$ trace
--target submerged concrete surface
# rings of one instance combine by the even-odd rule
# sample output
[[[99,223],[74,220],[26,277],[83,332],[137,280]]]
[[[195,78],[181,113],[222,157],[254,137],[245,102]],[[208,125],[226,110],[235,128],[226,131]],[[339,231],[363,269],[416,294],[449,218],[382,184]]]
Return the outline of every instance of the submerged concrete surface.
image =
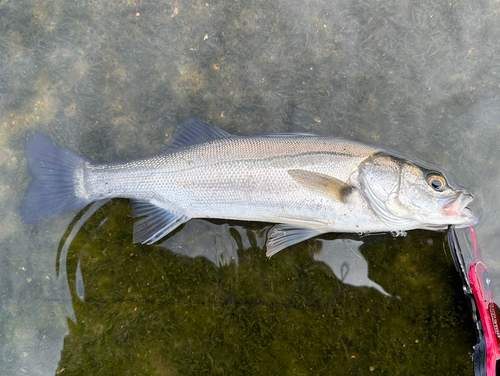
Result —
[[[83,229],[70,249],[66,267],[56,276],[57,247],[75,213],[45,221],[36,227],[21,224],[18,209],[29,177],[22,151],[25,134],[38,129],[56,141],[96,160],[119,160],[158,153],[177,123],[192,116],[237,134],[283,131],[313,132],[340,136],[391,147],[440,166],[455,181],[475,192],[482,217],[477,230],[496,293],[500,298],[500,269],[498,243],[499,183],[500,3],[496,1],[308,1],[253,0],[236,2],[180,1],[18,1],[0,1],[0,242],[0,375],[109,374],[471,374],[470,354],[475,340],[450,257],[443,252],[444,233],[413,231],[405,238],[382,237],[361,249],[369,264],[369,278],[402,300],[388,298],[373,290],[342,285],[325,265],[314,261],[314,248],[307,241],[267,261],[263,250],[255,248],[238,253],[240,266],[217,267],[202,259],[189,259],[158,248],[132,245],[130,212],[125,201],[110,202]],[[79,259],[82,278],[75,272]]]

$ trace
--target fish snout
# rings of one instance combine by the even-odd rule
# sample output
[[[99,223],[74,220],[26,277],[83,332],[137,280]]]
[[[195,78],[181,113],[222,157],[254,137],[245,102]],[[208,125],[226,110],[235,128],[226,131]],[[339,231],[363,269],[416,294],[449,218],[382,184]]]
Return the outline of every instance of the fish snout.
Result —
[[[474,196],[472,194],[465,191],[461,191],[456,197],[450,200],[442,207],[443,213],[447,216],[455,216],[463,218],[464,223],[467,222],[467,225],[472,225],[477,224],[478,218],[471,209],[466,206],[474,200]]]

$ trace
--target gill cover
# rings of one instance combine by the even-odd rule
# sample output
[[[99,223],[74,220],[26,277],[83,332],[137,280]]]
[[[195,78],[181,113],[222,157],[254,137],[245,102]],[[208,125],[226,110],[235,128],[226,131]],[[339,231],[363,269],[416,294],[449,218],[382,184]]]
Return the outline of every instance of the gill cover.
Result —
[[[388,225],[394,228],[394,230],[403,230],[413,228],[421,222],[414,219],[415,215],[409,207],[402,204],[399,199],[400,189],[403,177],[402,172],[405,161],[381,152],[373,155],[363,162],[359,170],[359,179],[361,191],[368,199],[374,212]]]

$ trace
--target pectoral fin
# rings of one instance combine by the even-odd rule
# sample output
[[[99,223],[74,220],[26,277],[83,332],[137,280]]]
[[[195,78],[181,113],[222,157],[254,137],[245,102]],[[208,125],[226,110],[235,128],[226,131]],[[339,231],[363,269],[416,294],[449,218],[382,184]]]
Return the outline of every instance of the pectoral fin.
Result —
[[[330,176],[315,172],[305,170],[295,169],[287,171],[291,177],[299,184],[308,189],[325,195],[336,200],[337,202],[346,203],[349,195],[354,188],[348,184]]]

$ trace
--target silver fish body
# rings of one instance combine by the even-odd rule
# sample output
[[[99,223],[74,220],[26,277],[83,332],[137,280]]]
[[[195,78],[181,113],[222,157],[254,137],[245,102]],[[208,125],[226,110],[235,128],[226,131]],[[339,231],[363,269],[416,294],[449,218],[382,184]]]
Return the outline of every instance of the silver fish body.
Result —
[[[428,180],[429,174],[442,175],[386,152],[376,147],[332,137],[309,135],[268,135],[244,137],[236,137],[196,120],[182,123],[160,155],[121,163],[102,164],[85,160],[67,149],[56,148],[52,145],[53,150],[63,150],[71,163],[61,172],[51,172],[58,179],[65,179],[66,192],[45,191],[37,182],[46,180],[35,167],[42,160],[44,167],[50,164],[47,143],[32,141],[27,143],[26,154],[31,171],[35,178],[21,206],[21,213],[25,222],[32,223],[49,214],[59,214],[70,208],[78,208],[88,203],[108,198],[121,197],[132,199],[133,215],[142,218],[135,223],[134,242],[150,243],[157,241],[191,218],[217,218],[278,223],[270,233],[267,246],[269,256],[290,245],[325,232],[373,232],[402,231],[418,228],[441,229],[453,223],[459,227],[475,223],[477,219],[466,206],[473,197],[463,190],[455,189],[445,182],[446,192],[436,190]],[[59,200],[57,211],[39,202],[42,194],[45,199]]]

